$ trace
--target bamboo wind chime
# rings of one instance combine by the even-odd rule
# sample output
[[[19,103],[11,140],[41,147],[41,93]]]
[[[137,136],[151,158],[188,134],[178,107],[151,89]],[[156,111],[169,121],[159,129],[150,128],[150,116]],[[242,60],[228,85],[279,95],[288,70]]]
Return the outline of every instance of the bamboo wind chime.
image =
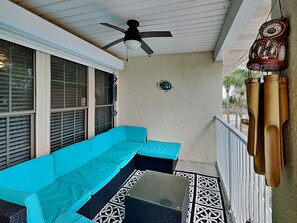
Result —
[[[265,175],[266,183],[269,186],[276,187],[280,184],[281,178],[281,171],[285,164],[285,158],[283,146],[283,136],[282,131],[284,124],[289,118],[287,87],[287,78],[276,75],[268,75],[264,77],[264,83],[261,83],[259,78],[251,78],[246,81],[246,86],[248,110],[249,119],[248,142],[247,148],[249,155],[254,156],[254,168],[256,173],[263,175]]]
[[[280,75],[271,74],[264,76],[264,82],[262,78],[250,78],[246,80],[247,103],[249,119],[248,140],[247,148],[249,155],[254,156],[254,169],[257,174],[265,175],[266,185],[273,187],[277,187],[281,181],[281,172],[285,164],[285,154],[283,142],[283,134],[282,132],[284,124],[289,118],[288,98],[287,87],[289,79]],[[288,30],[288,18],[283,18],[267,21],[260,28],[258,37],[253,44],[250,50],[247,66],[250,70],[254,70],[262,72],[269,72],[273,73],[278,72],[288,67],[286,50],[287,46],[286,42]]]

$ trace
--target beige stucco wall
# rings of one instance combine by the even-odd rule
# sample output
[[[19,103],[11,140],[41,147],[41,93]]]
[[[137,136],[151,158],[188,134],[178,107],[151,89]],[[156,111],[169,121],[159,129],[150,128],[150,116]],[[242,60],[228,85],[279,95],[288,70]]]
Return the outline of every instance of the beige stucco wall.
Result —
[[[287,156],[287,163],[282,176],[282,182],[279,188],[273,190],[272,202],[273,212],[273,223],[292,223],[297,222],[297,15],[296,17],[297,4],[297,0],[282,0],[285,11],[285,15],[289,17],[290,21],[289,50],[289,68],[283,73],[287,75],[289,79],[289,95],[290,119],[285,130],[285,144]]]
[[[216,162],[216,145],[214,115],[221,115],[222,85],[222,63],[213,63],[213,52],[207,52],[203,53],[194,53],[163,55],[154,55],[151,57],[139,57],[129,58],[126,69],[118,74],[118,125],[136,125],[148,127],[148,139],[153,139],[167,141],[182,142],[182,149],[179,159],[211,163]],[[169,80],[172,84],[174,88],[166,93],[158,89],[157,84],[161,80]]]

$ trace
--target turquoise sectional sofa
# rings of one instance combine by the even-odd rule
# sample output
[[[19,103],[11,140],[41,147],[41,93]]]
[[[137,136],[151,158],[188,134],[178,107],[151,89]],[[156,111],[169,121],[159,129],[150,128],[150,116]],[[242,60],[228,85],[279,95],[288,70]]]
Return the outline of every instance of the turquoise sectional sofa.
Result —
[[[46,155],[0,171],[0,199],[20,205],[26,206],[27,223],[46,223],[79,222],[83,223],[92,222],[82,216],[83,215],[92,218],[110,198],[115,193],[118,188],[135,168],[135,157],[141,147],[146,144],[147,132],[146,128],[131,126],[120,126],[92,138],[69,146],[59,150],[49,155]]]

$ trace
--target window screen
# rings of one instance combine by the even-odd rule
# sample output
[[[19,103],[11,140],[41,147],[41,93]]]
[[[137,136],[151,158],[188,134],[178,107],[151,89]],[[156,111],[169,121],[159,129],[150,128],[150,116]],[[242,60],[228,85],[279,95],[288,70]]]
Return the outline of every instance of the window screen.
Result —
[[[31,159],[34,149],[33,145],[34,145],[34,123],[35,116],[34,99],[34,50],[15,44],[0,39],[0,169],[2,169]]]
[[[106,131],[113,127],[113,119],[112,115],[111,115],[114,108],[113,101],[113,81],[114,75],[102,71],[96,70],[95,71],[95,96],[96,100],[95,117],[95,133],[96,135]]]
[[[87,90],[87,67],[76,63],[53,56],[51,58],[51,152],[72,144],[83,140],[86,138],[86,134]]]

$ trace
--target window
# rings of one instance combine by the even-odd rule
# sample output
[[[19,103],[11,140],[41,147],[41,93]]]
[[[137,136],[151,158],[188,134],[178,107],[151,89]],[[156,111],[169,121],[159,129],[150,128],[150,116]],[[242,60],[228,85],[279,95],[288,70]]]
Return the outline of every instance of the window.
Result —
[[[113,126],[113,121],[112,112],[114,108],[113,101],[113,81],[114,75],[102,71],[96,70],[95,71],[95,97],[96,101],[95,116],[95,135],[99,134],[108,130],[112,128]]]
[[[32,158],[34,153],[34,122],[35,116],[34,93],[34,50],[2,40],[0,40],[0,170],[8,167],[28,160]]]
[[[76,63],[53,56],[51,56],[51,152],[72,144],[83,140],[86,138],[87,96],[87,67]]]

